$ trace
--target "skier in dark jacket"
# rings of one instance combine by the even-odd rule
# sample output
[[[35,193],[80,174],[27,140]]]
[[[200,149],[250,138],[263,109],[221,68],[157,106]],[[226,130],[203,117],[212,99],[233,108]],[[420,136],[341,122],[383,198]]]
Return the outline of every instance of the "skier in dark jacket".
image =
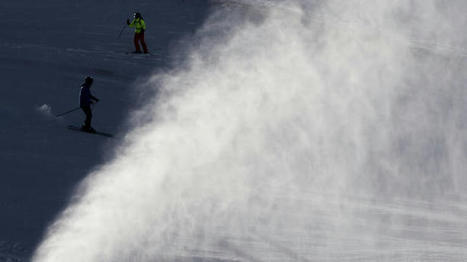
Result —
[[[95,97],[91,94],[90,88],[91,88],[93,82],[93,78],[89,77],[86,77],[85,81],[82,85],[80,91],[80,106],[84,113],[85,113],[86,117],[84,124],[81,128],[84,131],[92,132],[96,132],[91,126],[92,115],[91,104],[94,104],[94,101],[98,103],[99,99]]]
[[[144,39],[144,33],[146,29],[146,25],[140,13],[136,12],[135,14],[134,12],[134,19],[130,24],[130,20],[128,18],[126,22],[129,27],[135,28],[134,42],[135,48],[135,52],[133,53],[141,53],[141,51],[139,43],[141,43],[144,53],[149,53],[149,52]]]

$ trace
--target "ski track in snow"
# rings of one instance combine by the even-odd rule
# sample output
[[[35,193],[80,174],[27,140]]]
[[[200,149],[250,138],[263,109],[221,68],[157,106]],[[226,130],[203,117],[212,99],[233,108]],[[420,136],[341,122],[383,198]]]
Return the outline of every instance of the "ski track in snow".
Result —
[[[3,262],[22,262],[25,255],[25,249],[21,244],[13,242],[5,241],[0,241],[0,261]]]

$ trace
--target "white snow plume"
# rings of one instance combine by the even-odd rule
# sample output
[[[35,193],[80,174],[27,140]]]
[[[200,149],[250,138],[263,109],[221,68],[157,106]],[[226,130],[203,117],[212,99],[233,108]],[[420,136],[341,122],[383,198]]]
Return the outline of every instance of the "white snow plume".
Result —
[[[157,99],[134,114],[137,126],[114,160],[89,176],[71,204],[51,227],[35,254],[34,261],[391,261],[460,261],[465,257],[466,211],[453,200],[462,198],[466,188],[467,103],[464,88],[466,64],[462,55],[465,44],[462,34],[466,24],[456,16],[465,13],[467,5],[460,1],[344,1],[331,0],[302,2],[267,1],[265,5],[231,5],[227,11],[217,11],[199,33],[202,40],[190,53],[189,61],[175,70],[155,75],[146,87],[159,89]]]
[[[46,104],[44,104],[36,108],[37,111],[47,117],[53,117],[52,110],[51,106]]]

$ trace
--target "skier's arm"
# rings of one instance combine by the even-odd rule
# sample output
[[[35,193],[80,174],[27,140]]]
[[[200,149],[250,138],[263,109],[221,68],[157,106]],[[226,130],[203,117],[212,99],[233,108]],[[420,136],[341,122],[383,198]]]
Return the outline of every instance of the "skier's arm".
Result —
[[[90,99],[95,100],[97,103],[99,100],[99,99],[90,94]]]
[[[130,25],[128,26],[133,28],[136,27],[135,20],[133,20],[130,24],[129,22],[128,24],[129,20],[127,20],[127,24]]]
[[[144,20],[140,19],[142,20],[140,22],[142,27],[142,31],[143,33],[146,29],[146,26]]]

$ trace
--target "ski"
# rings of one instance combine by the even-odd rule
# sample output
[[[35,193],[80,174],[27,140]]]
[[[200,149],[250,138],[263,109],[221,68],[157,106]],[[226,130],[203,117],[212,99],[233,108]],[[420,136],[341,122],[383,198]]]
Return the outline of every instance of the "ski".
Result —
[[[79,127],[77,126],[69,125],[68,128],[70,130],[77,131],[90,134],[98,135],[112,138],[113,136],[112,134],[98,131],[92,132],[83,130]]]
[[[133,55],[143,57],[158,57],[161,55],[154,53],[141,53],[129,52],[125,52],[126,55]]]

